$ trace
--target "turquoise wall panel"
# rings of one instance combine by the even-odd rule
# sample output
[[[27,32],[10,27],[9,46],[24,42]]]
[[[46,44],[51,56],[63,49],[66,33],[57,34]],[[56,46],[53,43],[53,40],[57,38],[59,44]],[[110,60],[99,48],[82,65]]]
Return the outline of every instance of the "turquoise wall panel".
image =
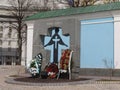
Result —
[[[114,65],[114,27],[113,18],[102,18],[102,19],[86,20],[81,21],[81,39],[80,43],[81,47],[80,50],[81,48],[80,57],[80,67],[83,68],[105,68],[112,67],[113,69]]]

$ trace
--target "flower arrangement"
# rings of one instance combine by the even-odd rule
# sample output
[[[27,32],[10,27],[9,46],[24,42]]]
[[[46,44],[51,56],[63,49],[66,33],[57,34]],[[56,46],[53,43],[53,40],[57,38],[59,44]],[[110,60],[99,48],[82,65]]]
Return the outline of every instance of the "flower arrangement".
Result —
[[[48,73],[48,77],[51,78],[55,78],[57,75],[58,71],[58,67],[55,63],[51,63],[49,64],[45,67],[45,71]]]

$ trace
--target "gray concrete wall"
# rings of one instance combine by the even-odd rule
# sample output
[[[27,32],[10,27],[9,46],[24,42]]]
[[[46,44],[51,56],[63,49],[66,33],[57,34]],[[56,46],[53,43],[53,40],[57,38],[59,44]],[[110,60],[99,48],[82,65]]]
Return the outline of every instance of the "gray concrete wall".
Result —
[[[78,20],[73,18],[72,19],[68,19],[54,20],[56,19],[52,20],[54,19],[42,20],[37,20],[35,23],[33,38],[33,57],[40,52],[42,53],[44,58],[43,61],[43,69],[48,62],[49,62],[50,58],[50,52],[46,50],[45,51],[41,41],[40,36],[41,35],[48,35],[48,28],[53,27],[61,27],[62,29],[63,34],[69,33],[70,35],[70,49],[74,51],[73,54],[72,62],[73,62],[72,76],[73,78],[77,77],[78,73],[79,73],[80,59],[80,31],[79,26],[80,28],[79,24],[80,24]]]
[[[89,69],[91,68],[83,68],[79,70],[79,75],[82,76],[88,76],[86,75],[93,76],[106,76],[110,77],[108,76],[120,77],[120,69],[109,69],[111,68],[106,69],[102,69],[96,68],[97,69],[93,68]]]
[[[87,69],[89,68],[84,69],[80,68],[80,26],[81,28],[80,24],[80,20],[84,20],[89,19],[99,18],[112,17],[119,14],[120,12],[120,11],[108,11],[104,12],[99,12],[86,14],[65,16],[51,18],[47,18],[38,20],[35,20],[34,32],[33,39],[33,57],[39,53],[40,52],[42,53],[44,58],[43,61],[43,67],[42,65],[43,69],[48,62],[49,62],[50,58],[50,51],[44,50],[44,48],[41,41],[40,36],[41,35],[48,35],[48,28],[53,27],[61,27],[63,31],[63,34],[69,33],[70,35],[70,49],[72,49],[74,51],[73,56],[73,61],[72,76],[73,78],[77,78],[79,74],[80,75],[109,75],[109,70],[105,69]],[[119,70],[115,70],[115,76],[119,76],[120,75]]]

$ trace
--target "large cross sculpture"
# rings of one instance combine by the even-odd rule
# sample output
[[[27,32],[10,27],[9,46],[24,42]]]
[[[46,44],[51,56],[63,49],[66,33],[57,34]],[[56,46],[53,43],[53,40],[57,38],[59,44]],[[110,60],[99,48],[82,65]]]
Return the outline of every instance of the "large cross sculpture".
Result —
[[[50,36],[46,36],[44,40],[45,40],[44,43],[45,41],[44,46],[47,50],[47,47],[49,47],[49,50],[53,51],[52,54],[54,56],[50,56],[53,57],[53,61],[54,63],[58,63],[58,59],[59,53],[62,51],[59,49],[65,49],[69,48],[69,43],[68,39],[69,41],[69,36],[61,35],[62,31],[62,29],[58,27],[54,27],[50,30],[52,30],[52,32]],[[62,47],[64,48],[59,48]]]
[[[60,39],[59,39],[57,35],[54,40],[53,38],[53,40],[55,44],[55,49],[59,48],[58,47],[58,43]]]

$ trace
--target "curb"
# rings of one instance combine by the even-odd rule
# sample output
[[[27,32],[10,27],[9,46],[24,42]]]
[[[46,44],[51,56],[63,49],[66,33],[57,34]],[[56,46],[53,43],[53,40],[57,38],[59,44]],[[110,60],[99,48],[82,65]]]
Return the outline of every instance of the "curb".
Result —
[[[73,85],[86,84],[91,84],[95,82],[94,80],[78,81],[64,82],[62,82],[58,83],[60,82],[54,83],[37,83],[25,82],[17,81],[13,80],[16,78],[7,77],[5,81],[6,83],[11,84],[21,85],[34,86],[60,86]]]
[[[64,86],[68,85],[66,86],[71,85],[78,85],[82,84],[80,85],[85,84],[120,84],[120,81],[96,81],[99,79],[94,79],[82,81],[76,81],[66,82],[62,82],[58,83],[60,82],[54,83],[50,82],[52,83],[44,83],[46,82],[42,83],[38,83],[24,82],[13,80],[16,78],[8,77],[7,77],[5,81],[6,83],[11,84],[21,85],[34,86]]]
[[[120,81],[95,81],[96,84],[120,84]]]

